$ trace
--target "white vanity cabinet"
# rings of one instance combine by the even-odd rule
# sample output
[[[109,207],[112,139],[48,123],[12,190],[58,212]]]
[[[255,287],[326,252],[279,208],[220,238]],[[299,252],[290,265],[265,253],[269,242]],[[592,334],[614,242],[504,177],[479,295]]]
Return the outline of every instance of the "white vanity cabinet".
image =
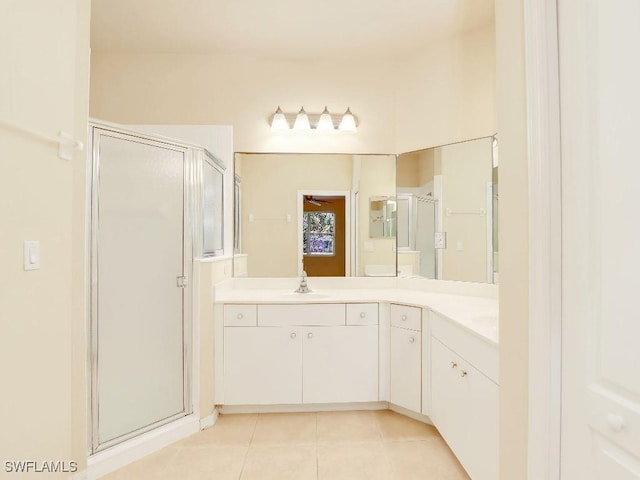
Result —
[[[431,419],[473,480],[494,480],[498,478],[498,400],[499,396],[498,377],[498,347],[488,343],[436,314],[431,311]]]
[[[303,403],[342,403],[378,401],[378,327],[367,326],[302,327],[303,340]]]
[[[224,395],[225,403],[232,404],[260,405],[265,404],[293,404],[302,402],[302,352],[301,331],[296,327],[224,327]]]
[[[422,370],[422,343],[421,339],[422,319],[422,308],[395,304],[391,304],[390,309],[391,328],[390,333],[390,402],[415,412],[421,412]]]
[[[251,405],[317,403],[342,403],[378,401],[378,305],[371,304],[307,304],[285,305],[270,304],[249,306],[225,305],[224,347],[224,403],[230,405]],[[256,326],[233,326],[233,319],[242,313],[240,324],[245,325],[247,316],[255,308],[257,312]],[[227,322],[227,311],[231,319]]]

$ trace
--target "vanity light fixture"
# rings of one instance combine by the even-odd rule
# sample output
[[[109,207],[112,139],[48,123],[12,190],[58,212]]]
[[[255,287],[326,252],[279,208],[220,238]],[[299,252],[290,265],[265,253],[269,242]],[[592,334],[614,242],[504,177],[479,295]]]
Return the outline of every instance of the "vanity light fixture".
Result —
[[[294,123],[293,130],[310,130],[311,128],[309,118],[305,111],[302,106],[298,113]]]
[[[271,128],[272,132],[285,131],[289,130],[289,124],[287,120],[285,115],[279,106],[278,107],[273,117],[271,124]]]
[[[356,132],[358,123],[357,118],[353,115],[349,107],[343,116],[331,115],[327,107],[320,113],[307,113],[303,106],[298,113],[284,113],[279,106],[270,119],[271,130],[274,132],[282,132],[291,130],[302,131],[314,130],[323,131],[333,131],[337,130],[341,131]]]
[[[339,125],[339,130],[345,131],[349,131],[356,132],[356,121],[354,116],[351,112],[349,107],[347,110],[344,115],[343,115]]]
[[[332,118],[326,106],[325,107],[318,121],[316,128],[318,130],[333,130],[335,129]]]

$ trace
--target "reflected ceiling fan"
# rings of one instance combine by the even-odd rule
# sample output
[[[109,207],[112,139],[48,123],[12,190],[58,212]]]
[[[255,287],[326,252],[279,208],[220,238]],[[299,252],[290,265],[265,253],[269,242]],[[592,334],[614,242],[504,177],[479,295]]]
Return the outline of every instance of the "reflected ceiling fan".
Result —
[[[312,195],[305,195],[304,198],[304,202],[317,206],[322,206],[324,204],[328,203],[332,203],[332,201],[330,200],[325,199],[316,197]]]

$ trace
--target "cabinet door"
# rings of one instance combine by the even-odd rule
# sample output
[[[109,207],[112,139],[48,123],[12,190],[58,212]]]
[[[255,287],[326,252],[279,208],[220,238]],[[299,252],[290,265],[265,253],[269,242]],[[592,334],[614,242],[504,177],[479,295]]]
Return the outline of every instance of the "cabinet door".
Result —
[[[462,461],[468,440],[467,436],[472,427],[467,423],[466,397],[468,393],[469,382],[465,382],[461,375],[463,371],[468,371],[467,367],[463,365],[461,359],[453,352],[432,336],[431,349],[431,367],[432,371],[431,386],[432,403],[430,417],[436,427],[458,458]]]
[[[467,458],[462,461],[470,476],[475,480],[490,480],[499,478],[498,434],[499,422],[498,406],[499,402],[499,386],[472,366],[468,366],[467,374],[465,378],[470,394],[467,398],[466,408],[469,416],[467,428],[469,433],[466,451]]]
[[[378,400],[378,325],[366,326],[302,327],[303,336],[303,403],[369,402]]]
[[[224,376],[225,404],[246,405],[269,404],[294,404],[302,402],[302,345],[299,329],[291,327],[224,327]]]
[[[420,332],[396,327],[392,327],[390,338],[390,401],[394,404],[416,412],[421,412],[421,336]]]
[[[499,477],[498,466],[498,386],[478,370],[463,360],[455,353],[436,339],[432,337],[432,400],[431,419],[471,477],[475,480],[493,480]]]

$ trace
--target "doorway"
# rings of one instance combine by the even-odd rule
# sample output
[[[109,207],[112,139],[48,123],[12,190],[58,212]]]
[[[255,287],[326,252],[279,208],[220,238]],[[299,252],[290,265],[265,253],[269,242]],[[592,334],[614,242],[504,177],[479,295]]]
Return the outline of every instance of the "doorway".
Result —
[[[300,234],[299,254],[301,258],[302,270],[306,272],[308,276],[322,276],[343,277],[348,274],[348,253],[347,243],[349,239],[348,232],[348,192],[299,192],[299,203],[301,203]]]

